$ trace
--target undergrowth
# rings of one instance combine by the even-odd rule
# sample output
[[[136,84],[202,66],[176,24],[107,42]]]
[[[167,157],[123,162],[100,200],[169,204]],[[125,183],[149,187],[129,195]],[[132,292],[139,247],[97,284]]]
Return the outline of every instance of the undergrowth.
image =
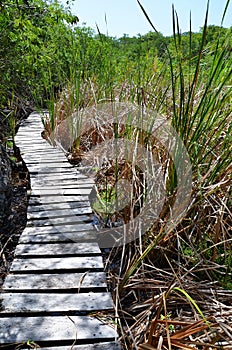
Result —
[[[232,116],[231,111],[232,61],[229,37],[221,38],[220,31],[213,51],[207,54],[208,4],[204,25],[199,39],[197,52],[193,47],[191,27],[187,37],[189,54],[186,58],[182,43],[186,38],[180,32],[177,14],[173,7],[173,37],[172,46],[167,46],[162,58],[152,57],[148,53],[142,61],[139,52],[132,68],[128,67],[123,59],[117,66],[111,57],[107,39],[101,36],[98,45],[98,55],[102,55],[99,70],[90,72],[90,67],[72,68],[71,78],[57,101],[51,105],[49,134],[69,155],[69,159],[95,178],[96,187],[92,205],[97,220],[96,227],[103,232],[102,247],[106,257],[106,269],[115,301],[118,326],[126,349],[229,349],[231,345],[231,286],[232,265],[231,252],[231,229],[232,225],[231,204],[231,146],[232,142],[231,123]],[[186,172],[191,178],[191,194],[185,202],[184,191],[177,207],[174,211],[180,188],[187,185],[180,182],[179,166],[184,180]],[[104,235],[115,226],[118,233],[119,245],[115,235],[111,243],[113,248],[109,251],[104,244]],[[159,115],[169,138],[159,134]],[[142,229],[148,215],[151,223],[146,231]],[[131,239],[125,239],[123,228],[127,227]],[[87,54],[89,47],[83,42],[82,55]],[[152,201],[153,192],[160,194],[154,205]],[[144,8],[140,5],[141,9],[155,30]],[[176,134],[181,141],[172,144]],[[187,152],[188,158],[183,157],[183,149]],[[159,211],[153,206],[162,205]],[[158,181],[159,171],[163,180]],[[151,181],[156,181],[156,185],[151,186]],[[191,164],[190,170],[186,158]]]

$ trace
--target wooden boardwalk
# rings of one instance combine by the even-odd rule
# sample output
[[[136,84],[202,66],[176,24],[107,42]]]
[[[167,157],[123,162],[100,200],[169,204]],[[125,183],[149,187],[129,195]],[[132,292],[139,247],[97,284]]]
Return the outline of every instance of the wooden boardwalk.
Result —
[[[16,138],[16,143],[30,172],[31,190],[28,211],[28,220],[27,225],[20,238],[10,272],[5,281],[1,297],[0,322],[0,347],[15,349],[21,344],[21,348],[26,349],[28,340],[37,344],[44,350],[117,350],[122,349],[118,343],[114,320],[107,316],[107,312],[112,311],[114,307],[111,294],[107,291],[106,278],[101,254],[92,224],[91,209],[88,196],[94,183],[68,163],[62,151],[53,147],[40,136],[43,129],[40,114],[33,113],[20,128]]]

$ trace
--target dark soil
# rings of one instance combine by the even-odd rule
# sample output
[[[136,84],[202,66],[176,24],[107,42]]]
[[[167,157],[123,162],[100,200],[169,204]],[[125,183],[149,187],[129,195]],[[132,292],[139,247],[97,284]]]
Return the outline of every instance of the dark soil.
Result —
[[[18,166],[18,171],[13,174],[12,184],[12,188],[13,194],[11,204],[9,210],[9,214],[0,230],[1,253],[0,260],[0,286],[3,281],[6,275],[9,271],[10,266],[13,260],[15,248],[18,242],[19,237],[26,225],[27,215],[27,186],[28,180],[21,180],[20,177],[23,167],[24,173],[26,169],[22,166]]]
[[[8,155],[13,159],[11,173],[11,199],[7,210],[7,214],[0,228],[0,288],[9,270],[14,257],[14,252],[20,236],[26,225],[27,217],[27,191],[30,185],[30,181],[27,168],[20,155],[20,150],[14,144],[13,147],[6,150]],[[3,128],[3,123],[1,123],[0,134],[0,139],[5,141],[7,138],[7,125]],[[18,129],[18,124],[16,128]]]

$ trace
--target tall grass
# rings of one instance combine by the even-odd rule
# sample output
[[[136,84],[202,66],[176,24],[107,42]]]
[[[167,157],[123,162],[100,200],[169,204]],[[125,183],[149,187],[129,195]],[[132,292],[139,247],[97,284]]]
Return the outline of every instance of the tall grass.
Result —
[[[118,62],[111,56],[107,38],[101,35],[95,43],[83,40],[77,45],[69,82],[52,112],[52,126],[60,124],[78,135],[68,149],[79,162],[95,168],[99,200],[93,207],[97,211],[100,206],[104,208],[107,218],[103,217],[105,223],[113,220],[111,207],[117,208],[120,198],[120,190],[116,185],[121,178],[131,181],[130,205],[116,213],[124,223],[134,220],[141,212],[144,204],[149,196],[145,171],[138,170],[138,157],[125,159],[125,152],[131,152],[130,147],[120,155],[121,140],[134,140],[136,153],[142,145],[160,163],[164,173],[166,191],[162,209],[147,232],[141,232],[135,241],[110,251],[107,261],[109,274],[114,282],[114,291],[124,339],[128,349],[137,348],[138,343],[143,342],[147,331],[153,332],[149,325],[156,312],[160,314],[158,299],[153,294],[153,285],[158,276],[169,282],[166,286],[169,293],[171,286],[176,290],[188,290],[185,295],[190,303],[196,306],[186,281],[192,286],[192,279],[203,280],[228,288],[232,288],[231,281],[232,266],[231,255],[231,188],[232,140],[231,119],[232,60],[228,38],[222,39],[219,34],[214,51],[207,54],[206,40],[209,5],[208,1],[205,19],[197,55],[192,53],[192,36],[190,19],[189,48],[189,56],[187,60],[182,49],[182,36],[179,26],[178,17],[173,7],[173,45],[167,47],[166,56],[159,60],[148,55],[142,59],[138,53],[137,60],[129,66],[124,58]],[[179,184],[176,166],[171,155],[150,128],[150,133],[143,133],[145,111],[154,111],[165,115],[168,122],[176,131],[187,151],[192,165],[192,187],[191,200],[184,215],[179,215],[173,226],[168,225],[172,216]],[[131,114],[126,110],[122,116],[117,116],[117,125],[111,121],[116,101],[136,104],[141,112],[138,117],[137,125],[133,125]],[[96,57],[101,58],[98,65],[94,59],[92,68],[89,62],[92,45],[96,45]],[[98,106],[104,102],[109,103],[102,120],[98,112]],[[186,334],[192,335],[205,329],[200,322],[192,332],[182,333],[183,339]],[[152,126],[156,121],[156,114],[152,113],[149,122]],[[152,23],[144,8],[139,4],[149,22]],[[70,117],[67,124],[60,123],[66,118]],[[230,1],[225,6],[224,17]],[[198,320],[198,316],[193,313],[193,319]],[[170,337],[167,344],[170,349]],[[145,345],[140,349],[149,349]],[[100,209],[97,215],[102,216]],[[112,138],[112,144],[107,143]],[[127,308],[128,301],[131,306]],[[73,120],[77,123],[74,127]],[[104,151],[106,155],[103,161]]]

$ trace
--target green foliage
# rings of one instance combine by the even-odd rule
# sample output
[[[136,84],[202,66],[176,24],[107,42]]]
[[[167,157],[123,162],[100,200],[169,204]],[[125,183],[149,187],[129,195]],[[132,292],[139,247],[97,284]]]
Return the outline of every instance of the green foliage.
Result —
[[[232,132],[231,128],[232,44],[232,28],[227,29],[220,26],[207,25],[208,11],[206,15],[205,24],[198,33],[193,33],[190,26],[189,32],[181,33],[177,15],[173,8],[173,36],[165,37],[153,27],[154,31],[131,38],[126,35],[119,39],[106,36],[89,28],[81,28],[77,26],[77,17],[72,15],[69,9],[61,6],[58,1],[32,0],[2,0],[0,7],[0,112],[4,122],[8,121],[13,136],[18,108],[24,109],[27,101],[41,108],[48,107],[51,111],[51,123],[54,128],[56,115],[53,104],[63,89],[62,100],[65,107],[64,117],[86,106],[113,100],[134,102],[166,115],[183,141],[188,151],[192,162],[194,187],[192,204],[185,224],[191,228],[195,235],[188,236],[189,232],[181,226],[186,235],[183,247],[183,256],[189,258],[190,265],[201,255],[206,262],[214,257],[213,262],[230,266],[228,242],[229,236],[225,235],[224,250],[216,245],[220,241],[214,218],[225,221],[226,233],[229,226],[229,208],[231,204],[228,194],[230,183]],[[133,261],[122,281],[122,287],[130,277],[156,246],[163,243],[170,233],[160,230],[145,246],[139,257]],[[167,175],[168,194],[174,196],[177,183],[175,168],[168,159],[163,161],[163,166],[168,168]],[[109,202],[106,191],[103,201],[105,205]],[[160,149],[160,158],[165,158]],[[81,143],[77,139],[77,149]],[[209,218],[213,224],[208,225]],[[151,22],[143,9],[147,19]]]
[[[0,52],[0,77],[1,75],[0,90],[1,94],[0,101],[0,107],[7,106],[9,98],[13,95],[19,97],[24,97],[28,100],[33,100],[37,103],[44,104],[45,93],[61,83],[61,81],[67,77],[67,65],[69,61],[70,49],[73,38],[72,28],[67,23],[72,23],[76,18],[64,10],[56,1],[50,4],[42,0],[32,0],[26,1],[21,0],[17,1],[1,1],[0,24],[1,37]]]

